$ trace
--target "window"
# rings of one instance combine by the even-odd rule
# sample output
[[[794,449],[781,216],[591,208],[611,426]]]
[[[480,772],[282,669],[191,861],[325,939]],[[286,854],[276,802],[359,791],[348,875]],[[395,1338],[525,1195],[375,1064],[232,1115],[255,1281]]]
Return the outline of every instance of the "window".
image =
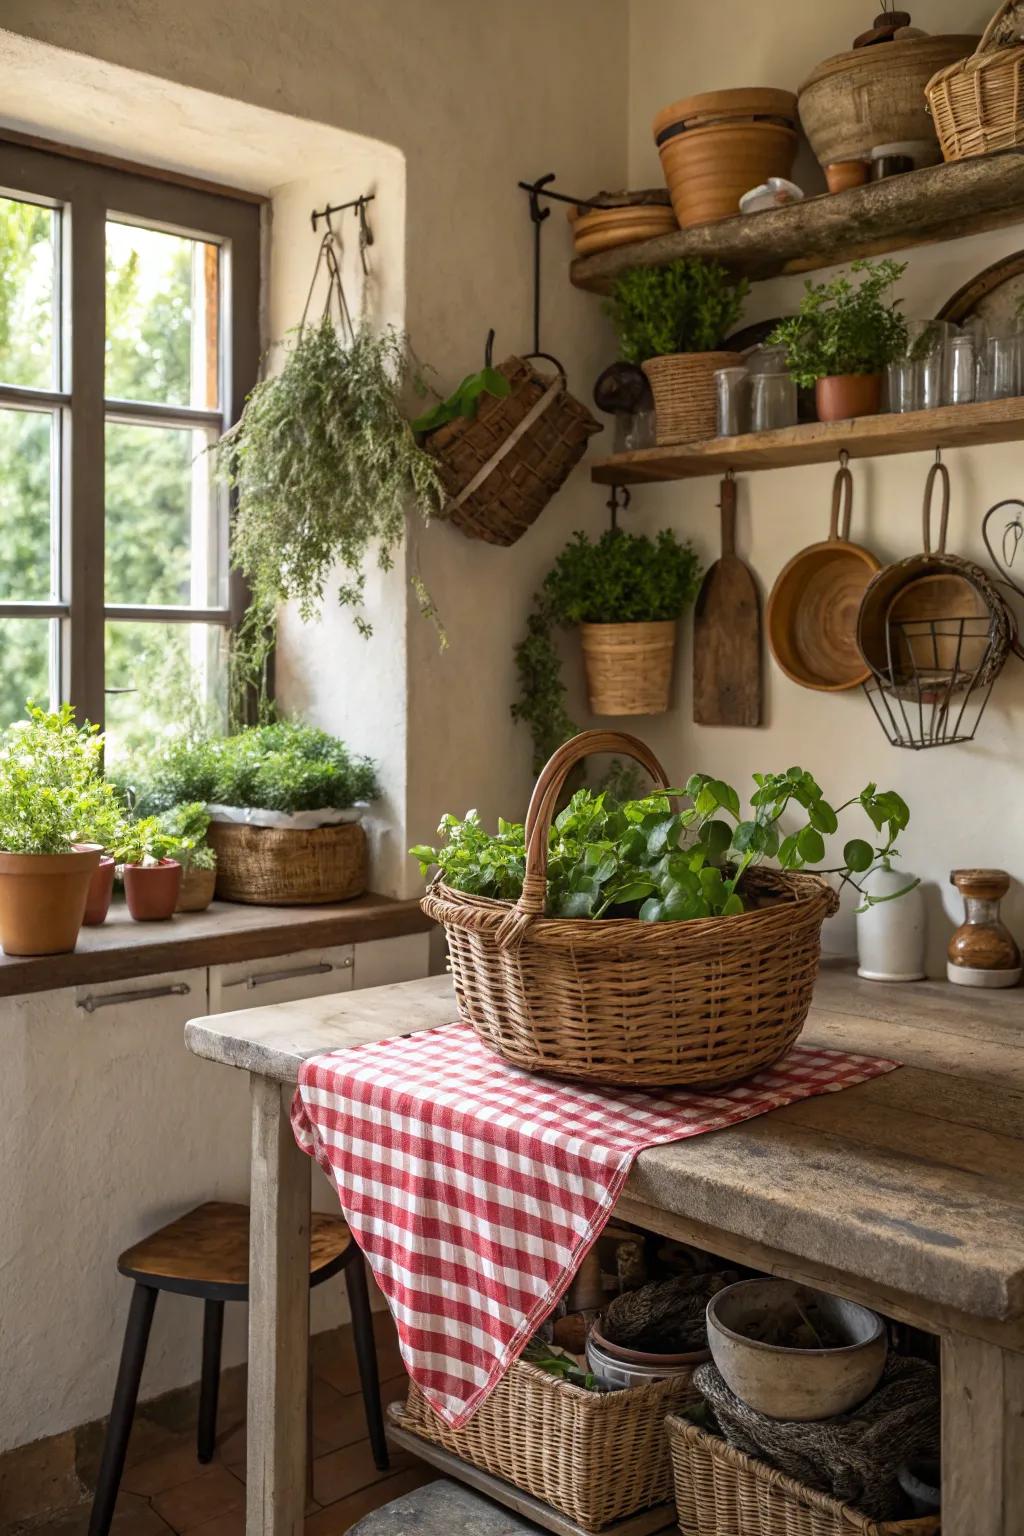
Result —
[[[105,725],[113,760],[124,757],[190,708],[223,715],[226,705],[225,639],[244,599],[237,577],[228,572],[227,499],[213,478],[210,446],[238,416],[258,364],[258,207],[249,202],[35,149],[0,143],[0,727],[22,715],[26,697],[42,702],[70,699],[80,716]]]

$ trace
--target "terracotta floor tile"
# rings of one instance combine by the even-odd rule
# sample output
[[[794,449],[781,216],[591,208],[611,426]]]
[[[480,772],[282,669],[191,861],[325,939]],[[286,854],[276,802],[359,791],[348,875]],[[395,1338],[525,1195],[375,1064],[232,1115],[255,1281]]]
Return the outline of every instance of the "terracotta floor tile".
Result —
[[[126,1468],[122,1480],[122,1487],[125,1491],[150,1498],[214,1471],[214,1466],[204,1467],[197,1459],[195,1439],[190,1437],[175,1447]]]
[[[152,1501],[152,1508],[180,1535],[193,1532],[198,1526],[218,1516],[244,1509],[245,1491],[243,1482],[221,1464],[213,1463],[192,1479],[155,1496]]]
[[[315,1460],[313,1470],[313,1496],[321,1505],[328,1506],[351,1495],[368,1485],[382,1481],[397,1472],[408,1470],[419,1463],[405,1451],[391,1451],[391,1469],[381,1472],[375,1467],[368,1441],[364,1439]]]
[[[436,1480],[438,1474],[433,1469],[418,1467],[398,1473],[382,1482],[375,1483],[320,1511],[305,1521],[305,1536],[342,1536],[359,1520],[379,1507],[428,1482]]]
[[[243,1507],[217,1516],[196,1527],[190,1532],[190,1536],[245,1536],[245,1512]]]
[[[148,1506],[147,1502],[122,1493],[118,1501],[111,1527],[111,1536],[168,1536],[173,1529]],[[90,1502],[65,1512],[45,1524],[31,1526],[31,1536],[86,1536],[91,1510]]]
[[[365,1410],[361,1394],[355,1393],[343,1396],[327,1386],[332,1398],[320,1402],[314,1401],[314,1456],[319,1457],[359,1440],[365,1440],[367,1433]],[[381,1382],[382,1402],[386,1405],[393,1401],[405,1399],[407,1380],[404,1374]]]

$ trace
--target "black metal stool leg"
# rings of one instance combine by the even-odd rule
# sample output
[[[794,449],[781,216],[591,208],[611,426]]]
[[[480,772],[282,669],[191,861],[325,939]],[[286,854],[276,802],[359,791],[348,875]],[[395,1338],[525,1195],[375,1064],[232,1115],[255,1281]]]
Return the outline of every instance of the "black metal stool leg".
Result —
[[[225,1302],[207,1299],[204,1303],[202,1365],[197,1440],[197,1455],[200,1463],[207,1464],[212,1460],[215,1448],[224,1312]]]
[[[156,1289],[137,1282],[132,1295],[113,1400],[88,1529],[88,1536],[107,1536],[115,1510],[157,1296]]]
[[[351,1314],[355,1349],[369,1438],[374,1461],[378,1470],[388,1470],[390,1465],[383,1420],[379,1380],[371,1310],[363,1257],[354,1244],[355,1256],[345,1269],[346,1285]]]

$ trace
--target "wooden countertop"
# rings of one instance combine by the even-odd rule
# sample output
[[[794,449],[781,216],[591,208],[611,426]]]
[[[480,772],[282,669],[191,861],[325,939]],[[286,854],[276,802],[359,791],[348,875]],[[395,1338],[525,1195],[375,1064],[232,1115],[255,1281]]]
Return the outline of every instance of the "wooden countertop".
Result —
[[[896,1058],[904,1068],[849,1089],[796,1104],[729,1129],[642,1153],[624,1192],[624,1215],[651,1209],[685,1219],[976,1318],[1003,1321],[1024,1313],[1024,991],[980,993],[936,982],[900,986],[860,981],[849,964],[823,966],[803,1039],[808,1043]],[[186,1027],[186,1041],[195,1054],[294,1083],[301,1059],[317,1052],[433,1027],[456,1016],[449,977],[437,978],[196,1020]]]
[[[214,902],[204,913],[178,914],[168,922],[133,923],[122,901],[115,901],[103,926],[82,929],[76,950],[71,954],[32,958],[0,955],[0,997],[170,972],[194,967],[242,961],[331,946],[385,939],[428,930],[432,925],[414,900],[402,901],[369,892],[348,902],[325,906],[273,907]]]

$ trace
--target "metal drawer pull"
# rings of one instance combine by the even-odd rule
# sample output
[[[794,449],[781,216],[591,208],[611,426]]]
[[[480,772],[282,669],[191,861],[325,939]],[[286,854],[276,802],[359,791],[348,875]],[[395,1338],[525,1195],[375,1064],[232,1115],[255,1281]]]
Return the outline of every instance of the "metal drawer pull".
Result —
[[[90,1014],[108,1006],[146,1001],[171,996],[184,996],[190,994],[191,989],[189,984],[182,982],[159,987],[99,995],[89,994],[83,999],[76,1003],[77,1007]]]
[[[304,966],[251,975],[245,979],[246,988],[250,990],[266,985],[317,975],[323,975],[333,972],[336,968],[341,969],[352,967],[352,958],[347,958],[337,967],[331,962],[321,962]],[[230,985],[241,984],[236,982]]]

